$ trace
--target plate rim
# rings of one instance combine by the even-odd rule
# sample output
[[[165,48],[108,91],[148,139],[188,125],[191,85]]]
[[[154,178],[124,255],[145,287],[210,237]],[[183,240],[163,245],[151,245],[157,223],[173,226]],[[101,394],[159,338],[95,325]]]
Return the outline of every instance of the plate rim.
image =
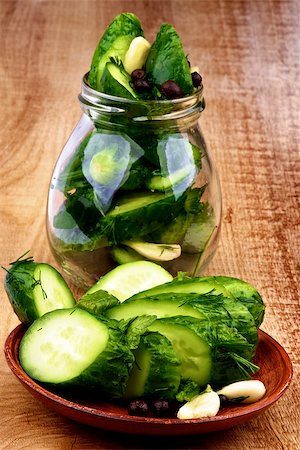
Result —
[[[133,424],[153,425],[171,427],[184,427],[188,425],[194,425],[199,427],[211,424],[223,424],[229,421],[241,419],[241,422],[247,420],[247,416],[252,416],[263,411],[273,405],[284,393],[291,383],[293,375],[293,367],[289,355],[279,342],[263,330],[259,329],[259,340],[265,340],[275,348],[280,354],[285,366],[288,370],[283,373],[283,378],[280,389],[274,392],[266,398],[264,397],[249,408],[250,403],[247,410],[236,410],[236,412],[229,412],[225,414],[207,418],[191,419],[165,418],[143,417],[133,416],[125,414],[102,411],[93,407],[82,404],[82,403],[70,400],[55,393],[40,385],[27,375],[20,365],[19,359],[14,357],[14,351],[15,347],[13,344],[17,343],[17,347],[19,348],[21,337],[25,332],[27,328],[24,324],[20,324],[8,334],[5,342],[4,351],[7,363],[10,369],[19,381],[24,384],[30,391],[34,391],[40,396],[48,399],[53,403],[61,405],[68,410],[119,423],[127,422]]]

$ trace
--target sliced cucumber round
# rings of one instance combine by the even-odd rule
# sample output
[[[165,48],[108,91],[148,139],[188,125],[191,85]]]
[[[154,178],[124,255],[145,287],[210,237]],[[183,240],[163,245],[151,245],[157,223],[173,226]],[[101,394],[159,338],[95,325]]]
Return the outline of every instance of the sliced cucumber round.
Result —
[[[117,267],[104,276],[93,286],[89,289],[88,293],[92,293],[100,289],[108,292],[113,295],[121,301],[123,301],[135,294],[141,291],[167,282],[173,279],[172,275],[159,265],[148,261],[134,261],[136,262],[127,263]]]
[[[70,308],[50,312],[35,321],[26,332],[20,344],[19,357],[21,365],[27,374],[34,379],[41,382],[59,385],[80,386],[88,389],[95,388],[104,394],[108,394],[112,397],[122,397],[134,358],[125,340],[123,333],[115,327],[110,327],[109,321],[97,317],[80,308]]]
[[[208,383],[211,378],[212,358],[210,345],[208,339],[205,340],[205,334],[197,333],[192,329],[197,327],[201,329],[199,325],[201,323],[199,319],[193,322],[191,318],[181,317],[163,318],[155,321],[149,328],[150,331],[156,331],[167,337],[170,341],[181,362],[180,371],[182,378],[194,380],[198,385],[202,386]],[[206,326],[206,321],[203,322]]]
[[[118,154],[118,150],[116,146],[113,146],[102,149],[99,153],[94,154],[90,162],[90,174],[94,181],[99,184],[104,185],[109,185],[112,181],[116,174],[118,175],[121,171],[123,177],[128,165],[128,158],[117,158]]]
[[[109,335],[107,327],[93,316],[80,309],[57,310],[54,314],[48,314],[33,324],[23,338],[20,347],[20,362],[25,371],[33,378],[40,381],[50,383],[62,383],[77,377],[94,362],[98,355],[102,353],[107,344]]]

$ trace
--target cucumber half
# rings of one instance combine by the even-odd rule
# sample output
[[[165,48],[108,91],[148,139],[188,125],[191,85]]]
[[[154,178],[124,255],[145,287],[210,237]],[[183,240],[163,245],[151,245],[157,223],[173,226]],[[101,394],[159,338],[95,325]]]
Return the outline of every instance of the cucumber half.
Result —
[[[88,389],[95,388],[104,394],[108,394],[112,397],[122,397],[134,358],[125,341],[123,334],[115,326],[110,328],[109,321],[96,317],[80,308],[70,308],[50,312],[35,321],[26,332],[20,344],[19,357],[21,365],[27,374],[35,380],[56,385],[80,386]]]
[[[57,384],[68,381],[78,376],[94,362],[98,355],[102,353],[106,346],[108,341],[108,331],[106,326],[90,314],[86,313],[79,309],[68,309],[68,310],[55,311],[55,315],[46,315],[42,318],[33,324],[22,340],[20,348],[20,362],[25,371],[33,378],[42,382],[53,383]]]
[[[5,278],[5,288],[9,299],[13,307],[14,311],[22,323],[28,324],[50,311],[57,309],[74,307],[75,301],[72,292],[59,272],[53,267],[45,263],[35,263],[31,257],[23,259],[20,259],[13,263]]]
[[[90,294],[100,289],[108,292],[118,298],[121,302],[141,291],[170,281],[173,279],[172,275],[159,265],[148,261],[134,261],[136,262],[127,263],[117,267],[101,278],[95,285],[91,287],[87,293]]]

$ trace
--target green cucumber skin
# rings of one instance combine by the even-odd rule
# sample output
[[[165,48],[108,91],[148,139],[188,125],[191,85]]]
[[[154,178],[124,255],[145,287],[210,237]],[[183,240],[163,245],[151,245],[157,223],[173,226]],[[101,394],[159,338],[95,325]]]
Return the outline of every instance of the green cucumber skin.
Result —
[[[175,352],[170,342],[166,337],[159,333],[153,332],[149,332],[142,336],[141,335],[140,349],[144,347],[150,354],[150,363],[149,372],[144,387],[144,391],[141,396],[150,398],[154,396],[158,398],[162,397],[166,399],[174,399],[178,390],[180,382],[180,361]],[[134,386],[132,386],[129,393],[130,377],[125,396],[127,398],[136,398],[137,394],[134,390]],[[133,370],[138,371],[139,361],[137,361],[137,365],[134,366]]]
[[[133,250],[129,248],[125,248],[115,246],[111,248],[111,254],[113,259],[119,264],[124,264],[137,261],[145,260],[145,258]]]
[[[87,368],[80,376],[68,381],[65,385],[86,387],[92,389],[96,388],[109,398],[123,398],[130,371],[134,362],[134,358],[133,354],[128,347],[122,332],[116,328],[109,328],[109,346],[99,356],[90,367]]]
[[[170,223],[158,229],[151,234],[151,239],[154,242],[159,243],[172,244],[177,243],[181,244],[187,230],[189,223],[188,216],[185,212],[181,212],[178,216],[173,219]]]
[[[118,200],[116,200],[110,210],[105,217],[100,217],[100,213],[95,206],[92,199],[93,195],[90,189],[90,199],[85,199],[86,195],[82,195],[80,190],[68,198],[68,202],[65,208],[58,213],[54,219],[54,226],[56,229],[56,236],[61,243],[60,245],[68,250],[93,250],[108,245],[117,245],[129,239],[141,237],[160,229],[171,222],[179,215],[182,210],[185,196],[184,195],[177,200],[171,195],[167,196],[163,195],[156,201],[151,202],[153,193],[147,193],[149,200],[149,204],[120,214],[113,214],[118,208]],[[86,237],[82,243],[80,237],[76,231],[78,227],[82,230]],[[132,197],[131,193],[127,194],[128,200]],[[146,194],[142,192],[137,195],[144,196]]]
[[[251,361],[252,353],[251,346],[248,342],[237,330],[222,323],[214,324],[206,320],[197,319],[190,317],[182,316],[174,317],[157,319],[149,328],[151,332],[156,329],[158,323],[158,331],[164,335],[164,326],[172,326],[174,338],[178,335],[179,329],[186,328],[189,333],[194,333],[200,340],[205,342],[210,348],[211,365],[210,369],[209,376],[201,385],[202,387],[208,383],[215,385],[223,385],[247,378],[245,374],[230,356],[231,352],[236,353],[246,359]],[[180,360],[182,359],[182,352],[184,349],[177,348],[177,354]],[[167,338],[172,342],[174,341],[168,333]],[[195,379],[189,378],[198,384],[197,376]]]
[[[4,283],[5,289],[15,313],[23,324],[29,324],[39,317],[32,294],[34,280],[33,275],[37,265],[33,262],[24,262],[24,264],[20,264],[12,267],[6,275]]]
[[[183,95],[190,95],[193,91],[193,84],[188,63],[184,51],[180,38],[173,26],[167,24],[163,24],[160,29],[155,41],[150,50],[146,63],[146,71],[147,75],[151,80],[155,86],[160,87],[166,80],[173,80],[179,85],[182,91]]]
[[[106,216],[104,220],[104,225],[106,229],[106,235],[110,244],[116,245],[117,244],[127,240],[148,234],[174,219],[181,211],[185,197],[183,196],[177,200],[171,195],[167,196],[163,195],[154,197],[150,192],[145,195],[149,198],[149,202],[148,204],[120,214],[115,213],[118,209],[120,203],[116,200],[114,207]],[[137,197],[135,193],[132,197],[128,193],[126,200]],[[140,192],[139,196],[143,198],[145,194]],[[152,200],[158,199],[152,202]]]
[[[12,265],[6,275],[4,284],[9,299],[16,314],[21,322],[25,324],[30,324],[41,316],[36,305],[36,301],[34,297],[34,290],[39,280],[36,279],[35,272],[38,267],[50,267],[52,272],[57,276],[60,286],[69,298],[69,302],[75,304],[75,300],[69,288],[60,273],[50,265],[43,263],[39,263],[24,260]],[[47,290],[47,287],[41,284],[42,289]],[[69,303],[69,307],[74,306]]]
[[[132,318],[142,314],[156,315],[158,318],[182,315],[200,318],[205,318],[213,323],[217,323],[221,322],[230,327],[236,328],[242,336],[244,336],[251,345],[254,353],[258,340],[258,334],[253,317],[245,306],[237,300],[222,296],[185,293],[163,293],[147,297],[143,291],[141,299],[138,294],[123,302],[122,304],[107,310],[106,315],[110,318],[118,320]]]
[[[234,299],[234,296],[221,284],[215,278],[208,279],[201,277],[195,277],[193,278],[188,278],[181,280],[175,279],[169,282],[152,288],[141,292],[135,295],[132,299],[142,298],[157,295],[168,293],[180,293],[188,295],[189,294],[207,294],[218,295],[222,294],[227,297]]]
[[[132,36],[132,38],[139,36],[143,36],[143,32],[140,21],[134,14],[130,13],[123,13],[115,17],[115,18],[107,28],[100,40],[94,53],[89,74],[89,83],[92,88],[97,89],[97,71],[99,62],[102,57],[109,49],[117,37],[122,36]]]
[[[91,193],[91,198],[88,202],[84,200],[84,196],[80,197],[80,191],[69,197],[69,202],[63,211],[58,213],[54,220],[54,225],[56,229],[56,235],[59,241],[63,241],[59,245],[65,249],[82,250],[93,250],[102,247],[106,241],[108,245],[117,245],[123,241],[144,236],[170,222],[179,214],[183,207],[185,196],[184,194],[176,201],[173,195],[153,194],[149,192],[129,193],[122,195],[115,199],[113,204],[106,216],[98,219],[98,212],[92,201],[92,190]],[[137,206],[132,209],[118,214],[120,206],[140,199],[144,206]],[[84,233],[86,237],[84,242],[80,242],[76,231],[78,227],[74,226],[75,222]],[[76,213],[75,221],[68,225],[69,214],[72,212],[71,216]],[[90,224],[85,223],[87,217],[89,217]],[[144,198],[148,199],[148,203],[144,204]],[[75,201],[71,203],[72,196]]]
[[[205,277],[204,279],[208,281],[215,280],[219,283],[223,285],[231,294],[245,305],[252,315],[254,319],[257,329],[263,321],[265,310],[265,306],[262,298],[258,291],[250,284],[240,279],[232,277],[220,276],[215,276],[213,277]]]

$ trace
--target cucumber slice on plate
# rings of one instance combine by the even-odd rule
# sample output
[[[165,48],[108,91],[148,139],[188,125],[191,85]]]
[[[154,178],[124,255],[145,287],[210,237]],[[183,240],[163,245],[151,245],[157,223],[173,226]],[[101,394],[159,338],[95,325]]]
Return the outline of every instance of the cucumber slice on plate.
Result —
[[[214,324],[205,319],[204,320],[181,316],[158,319],[148,326],[150,331],[156,331],[168,338],[181,362],[180,370],[182,379],[186,380],[190,380],[196,383],[200,386],[204,386],[208,383],[214,383],[223,385],[227,383],[231,380],[238,380],[247,378],[246,372],[256,369],[247,363],[251,357],[251,346],[244,337],[233,328],[222,323],[218,323]],[[234,357],[238,354],[238,358]]]
[[[203,278],[203,280],[208,282],[215,281],[219,283],[233,295],[233,296],[244,304],[252,315],[254,319],[257,329],[263,321],[265,310],[265,306],[261,296],[255,287],[249,283],[243,280],[236,278],[225,276],[212,276]]]
[[[75,302],[72,292],[59,272],[53,267],[45,263],[35,263],[32,257],[22,258],[22,257],[11,264],[11,266],[7,271],[5,279],[5,288],[9,299],[13,307],[14,311],[19,318],[21,322],[26,324],[31,323],[36,319],[48,312],[56,309],[67,308],[74,306]]]
[[[253,352],[258,342],[258,334],[253,317],[244,304],[237,299],[225,297],[223,294],[215,295],[212,293],[203,294],[187,292],[168,292],[150,295],[151,290],[147,291],[149,296],[141,296],[137,295],[133,296],[122,303],[105,311],[106,316],[112,319],[118,320],[135,318],[141,315],[154,315],[159,318],[178,316],[188,316],[196,318],[204,319],[213,324],[223,323],[238,330],[241,335],[245,337],[252,346]]]
[[[167,282],[173,279],[172,275],[159,265],[148,261],[134,261],[136,262],[127,263],[117,267],[105,275],[93,286],[89,289],[87,293],[90,294],[100,289],[108,292],[118,298],[121,302],[141,291]]]
[[[125,393],[125,398],[136,398],[144,396],[153,396],[155,392],[156,397],[162,396],[165,398],[173,399],[177,393],[180,381],[180,362],[169,340],[164,336],[159,333],[152,332],[142,336],[138,349],[134,351],[135,355],[135,362],[128,381]]]
[[[122,397],[130,370],[133,364],[134,358],[132,353],[128,347],[123,334],[117,327],[110,327],[109,321],[96,317],[80,308],[71,308],[53,311],[36,320],[27,331],[21,341],[19,355],[21,365],[27,374],[35,380],[56,385],[82,386],[88,389],[95,388],[104,394],[108,394],[112,397]]]

